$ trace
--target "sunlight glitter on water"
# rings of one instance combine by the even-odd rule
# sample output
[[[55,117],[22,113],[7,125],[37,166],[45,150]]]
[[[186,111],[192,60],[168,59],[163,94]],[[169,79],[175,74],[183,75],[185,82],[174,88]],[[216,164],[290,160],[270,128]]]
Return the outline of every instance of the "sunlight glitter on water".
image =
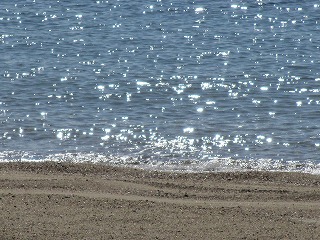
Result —
[[[0,57],[3,64],[0,81],[0,129],[1,151],[45,152],[38,155],[94,152],[108,155],[134,157],[140,154],[143,159],[162,159],[158,162],[201,160],[210,161],[215,158],[238,160],[243,163],[249,160],[271,162],[263,159],[271,159],[291,168],[289,161],[318,164],[319,134],[317,123],[320,100],[318,99],[320,74],[316,64],[320,62],[318,51],[319,25],[316,21],[319,7],[316,2],[287,3],[264,1],[243,2],[239,1],[213,1],[201,4],[180,1],[145,3],[130,1],[97,1],[84,4],[68,2],[33,2],[13,3],[5,1],[0,11],[1,49],[4,53]]]

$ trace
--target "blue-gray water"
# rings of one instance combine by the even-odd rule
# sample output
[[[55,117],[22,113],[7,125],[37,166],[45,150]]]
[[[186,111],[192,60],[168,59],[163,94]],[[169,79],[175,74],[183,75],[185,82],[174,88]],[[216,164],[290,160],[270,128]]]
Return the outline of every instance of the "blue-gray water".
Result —
[[[320,172],[320,2],[315,0],[305,1],[296,0],[218,1],[158,0],[149,1],[135,0],[67,1],[21,0],[17,1],[1,0],[0,9],[0,161],[26,161],[54,160],[65,161],[98,161],[116,164],[134,164],[151,168],[202,170],[254,169]]]

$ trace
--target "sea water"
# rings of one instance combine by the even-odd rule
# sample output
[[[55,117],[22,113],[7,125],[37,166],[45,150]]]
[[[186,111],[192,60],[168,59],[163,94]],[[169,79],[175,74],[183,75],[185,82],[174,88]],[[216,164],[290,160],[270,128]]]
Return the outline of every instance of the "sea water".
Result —
[[[306,1],[262,0],[250,1],[230,0],[202,1],[178,0],[140,0],[58,1],[22,0],[16,1],[2,0],[0,4],[0,161],[39,161],[104,162],[108,164],[132,165],[148,168],[175,170],[179,169],[200,171],[245,170],[250,169],[269,170],[320,172],[320,2],[315,0]]]

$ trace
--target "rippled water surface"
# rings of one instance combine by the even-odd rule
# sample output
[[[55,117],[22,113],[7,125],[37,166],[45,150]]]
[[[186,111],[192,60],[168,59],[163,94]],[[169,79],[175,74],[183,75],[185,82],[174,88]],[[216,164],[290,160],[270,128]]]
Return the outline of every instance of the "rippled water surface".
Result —
[[[298,170],[320,172],[320,5],[319,1],[282,1],[278,0],[236,1],[197,1],[177,0],[131,1],[127,0],[91,1],[16,1],[2,0],[0,11],[0,155],[1,161],[16,160],[30,161],[37,160],[95,161],[119,164],[135,164],[152,168],[209,170],[236,169]]]

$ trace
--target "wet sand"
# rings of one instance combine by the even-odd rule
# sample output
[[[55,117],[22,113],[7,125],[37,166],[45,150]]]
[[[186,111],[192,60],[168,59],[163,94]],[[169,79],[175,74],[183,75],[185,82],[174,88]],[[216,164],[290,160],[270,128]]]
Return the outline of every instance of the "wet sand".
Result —
[[[102,165],[84,164],[48,163],[0,163],[0,239],[197,239],[320,239],[320,175],[292,173],[241,172],[235,173],[173,173],[141,170],[130,168],[121,168]]]

